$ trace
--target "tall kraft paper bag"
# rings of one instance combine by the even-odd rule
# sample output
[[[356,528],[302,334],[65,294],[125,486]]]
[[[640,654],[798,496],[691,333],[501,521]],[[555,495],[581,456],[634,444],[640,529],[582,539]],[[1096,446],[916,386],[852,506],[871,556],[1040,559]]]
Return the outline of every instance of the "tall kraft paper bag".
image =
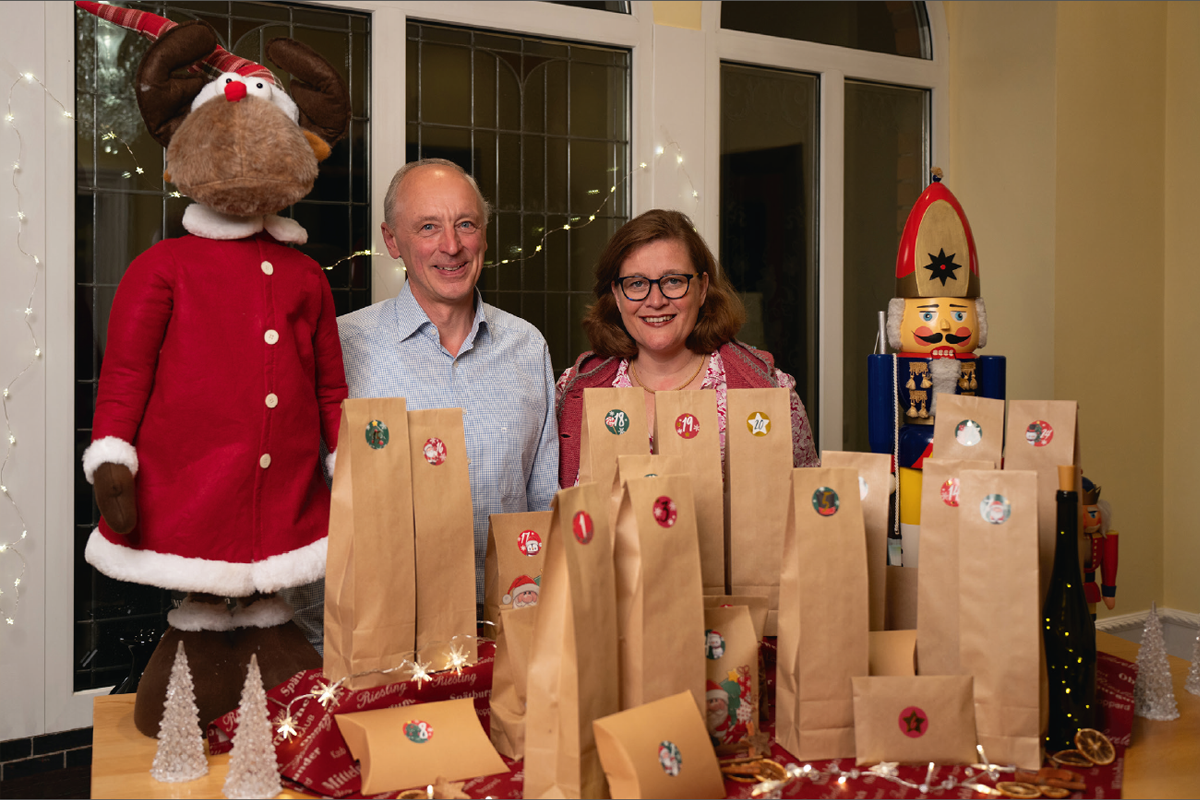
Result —
[[[959,587],[960,575],[959,552],[960,476],[963,469],[988,470],[994,468],[992,461],[926,458],[924,462],[924,486],[921,516],[922,537],[925,545],[918,577],[917,658],[919,675],[961,675],[959,660]]]
[[[639,455],[617,455],[617,468],[614,474],[611,497],[610,518],[615,526],[625,483],[628,478],[652,477],[670,475],[687,475],[683,459],[677,456],[669,456],[653,454],[641,454]]]
[[[997,470],[964,470],[960,473],[959,512],[960,609],[959,616],[961,674],[973,675],[977,737],[991,763],[1014,764],[1025,769],[1038,769],[1042,758],[1040,733],[1044,729],[1048,711],[1040,620],[1041,602],[1038,585],[1037,474],[1031,471]]]
[[[790,491],[793,459],[789,391],[782,388],[729,389],[727,393],[725,511],[727,537],[725,545],[726,565],[730,594],[767,596],[769,609],[765,635],[776,635],[779,604],[780,559]]]
[[[325,588],[324,673],[327,680],[336,681],[354,673],[397,666],[414,649],[416,638],[416,576],[412,484],[407,411],[404,398],[362,398],[343,401],[340,429],[346,436],[340,443],[337,468],[333,477]],[[387,684],[395,680],[391,675],[376,674],[352,679],[346,687],[354,690]]]
[[[498,615],[492,685],[490,696],[490,738],[497,751],[506,756],[518,760],[524,758],[528,667],[537,605],[501,610]]]
[[[540,595],[541,576],[544,557],[544,542],[547,537],[552,516],[550,511],[499,513],[489,515],[489,527],[484,572],[484,619],[497,625],[501,610],[535,605]]]
[[[1033,470],[1038,473],[1040,597],[1044,597],[1048,589],[1054,560],[1057,530],[1056,513],[1056,493],[1059,487],[1057,470],[1059,465],[1081,465],[1080,444],[1077,427],[1078,405],[1076,401],[1014,400],[1010,404],[1004,469]],[[1075,490],[1082,497],[1082,476],[1078,475]],[[1081,558],[1086,557],[1086,551],[1081,550]]]
[[[457,645],[474,664],[476,655],[475,550],[470,483],[461,408],[408,411],[416,560],[417,649],[419,656],[436,670],[448,668],[450,647]]]
[[[726,594],[726,587],[723,481],[716,395],[713,390],[687,390],[683,391],[660,391],[655,394],[655,422],[653,440],[656,454],[680,456],[691,479],[696,505],[696,521],[699,539],[703,586],[706,594]]]
[[[608,487],[590,483],[559,491],[552,504],[553,517],[546,547],[541,598],[538,605],[527,681],[528,697],[526,724],[524,797],[608,798],[608,788],[596,747],[591,721],[619,711],[618,647]]]
[[[860,491],[867,541],[867,566],[869,597],[869,630],[880,631],[885,630],[885,611],[887,591],[887,559],[888,515],[891,498],[892,478],[890,473],[891,459],[888,454],[835,451],[824,451],[821,456],[821,466],[853,468],[858,472]]]
[[[855,756],[855,740],[852,677],[869,675],[869,619],[865,536],[857,473],[853,468],[795,468],[786,524],[780,597],[777,676],[776,736],[780,744],[799,759],[847,758]]]
[[[614,557],[620,661],[620,708],[628,709],[685,691],[691,691],[698,710],[703,710],[705,673],[703,591],[690,475],[667,475],[626,479],[615,530]]]
[[[647,454],[651,452],[647,422],[644,390],[637,387],[615,388],[585,388],[583,395],[583,418],[580,434],[580,464],[579,483],[596,482],[603,490],[611,486],[616,468],[616,456],[624,454]]]

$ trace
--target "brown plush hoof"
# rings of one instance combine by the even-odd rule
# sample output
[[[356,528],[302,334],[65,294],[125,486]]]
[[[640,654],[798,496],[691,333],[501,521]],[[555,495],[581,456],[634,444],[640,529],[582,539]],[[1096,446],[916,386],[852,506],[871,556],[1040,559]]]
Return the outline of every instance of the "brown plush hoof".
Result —
[[[139,731],[149,737],[156,737],[164,707],[166,689],[178,642],[183,642],[192,675],[200,721],[202,727],[238,706],[251,653],[257,654],[265,689],[270,689],[300,671],[321,667],[322,659],[294,622],[266,628],[238,628],[227,631],[182,631],[168,627],[151,658],[139,684],[134,711],[134,722]]]

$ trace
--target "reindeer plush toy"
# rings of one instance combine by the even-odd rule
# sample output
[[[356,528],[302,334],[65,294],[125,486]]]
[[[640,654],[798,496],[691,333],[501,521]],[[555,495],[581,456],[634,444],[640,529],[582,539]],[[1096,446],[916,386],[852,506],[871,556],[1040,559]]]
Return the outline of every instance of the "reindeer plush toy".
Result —
[[[319,464],[320,439],[336,451],[341,402],[347,395],[332,295],[322,269],[288,245],[307,240],[299,223],[272,215],[310,193],[321,161],[349,124],[348,92],[338,73],[309,47],[286,38],[269,41],[265,52],[292,75],[293,102],[266,69],[219,48],[214,30],[202,22],[175,23],[145,12],[81,1],[79,7],[152,39],[136,75],[136,97],[151,135],[167,148],[167,178],[194,201],[182,218],[189,235],[156,243],[129,266],[115,295],[102,364],[91,443],[82,460],[103,518],[85,548],[87,561],[109,577],[190,593],[168,616],[169,627],[140,683],[134,719],[142,733],[155,735],[177,640],[185,642],[204,724],[236,706],[250,653],[256,651],[268,687],[321,661],[291,620],[291,608],[274,592],[318,579],[324,575],[329,495]]]

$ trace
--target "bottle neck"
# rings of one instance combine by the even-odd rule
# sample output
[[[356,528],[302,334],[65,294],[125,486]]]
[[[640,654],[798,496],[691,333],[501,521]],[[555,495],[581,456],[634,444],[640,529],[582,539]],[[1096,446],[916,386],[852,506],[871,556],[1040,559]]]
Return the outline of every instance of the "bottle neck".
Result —
[[[1065,491],[1059,490],[1056,494],[1057,511],[1056,562],[1063,561],[1079,570],[1078,530],[1079,526],[1078,503],[1078,494],[1074,491]]]

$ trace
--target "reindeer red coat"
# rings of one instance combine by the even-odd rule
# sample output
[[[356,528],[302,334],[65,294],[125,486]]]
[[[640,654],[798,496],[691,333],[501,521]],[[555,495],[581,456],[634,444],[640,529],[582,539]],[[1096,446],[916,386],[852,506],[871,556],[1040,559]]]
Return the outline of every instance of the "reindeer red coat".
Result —
[[[202,22],[176,24],[149,14],[83,2],[80,7],[154,38],[136,76],[137,100],[150,131],[167,149],[167,178],[196,203],[187,208],[182,222],[190,235],[156,244],[131,263],[115,295],[99,382],[92,443],[82,459],[103,517],[85,549],[88,562],[113,578],[206,595],[204,604],[188,603],[168,617],[174,629],[225,630],[250,625],[266,627],[291,618],[283,602],[248,604],[231,616],[217,597],[253,597],[310,582],[324,575],[329,494],[319,466],[319,439],[336,450],[341,402],[347,395],[332,294],[320,266],[286,244],[306,241],[302,226],[271,214],[296,202],[312,189],[318,162],[344,133],[349,121],[348,94],[339,74],[307,46],[288,39],[273,39],[265,49],[273,61],[293,74],[294,103],[264,68],[231,55],[218,46],[214,31]],[[189,68],[198,74],[180,78],[179,70]]]

